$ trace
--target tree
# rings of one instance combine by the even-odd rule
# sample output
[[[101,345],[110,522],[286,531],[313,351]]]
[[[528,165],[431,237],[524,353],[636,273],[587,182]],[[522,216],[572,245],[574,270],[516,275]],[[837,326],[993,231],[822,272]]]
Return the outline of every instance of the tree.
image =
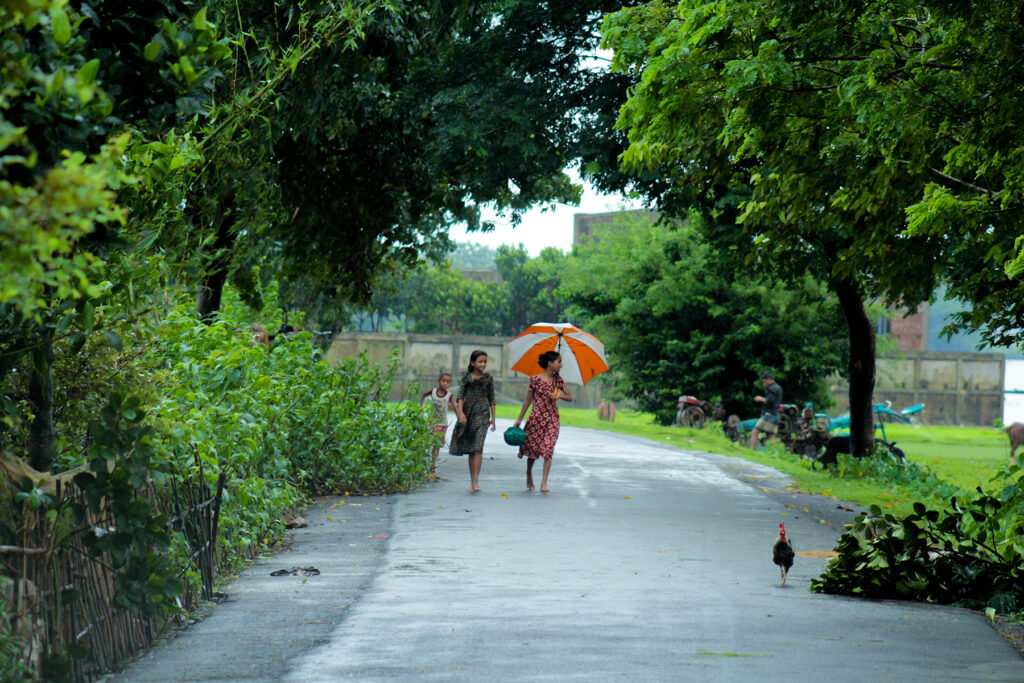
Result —
[[[681,3],[653,2],[609,15],[604,30],[606,45],[616,50],[614,68],[637,77],[638,84],[621,111],[618,125],[628,131],[630,144],[622,159],[628,167],[661,170],[670,186],[666,193],[680,204],[703,208],[707,233],[719,247],[737,250],[759,273],[809,273],[834,293],[845,316],[850,346],[849,366],[852,448],[859,453],[872,449],[874,428],[870,410],[875,377],[875,330],[864,303],[875,299],[912,309],[932,294],[943,257],[943,240],[902,230],[905,210],[923,183],[924,171],[890,163],[861,131],[861,122],[844,95],[844,80],[861,66],[846,59],[851,48],[911,40],[871,3],[818,6],[740,2],[725,4],[688,0]]]
[[[625,91],[625,79],[588,63],[599,39],[596,29],[604,12],[618,6],[608,0],[579,2],[448,2],[419,0],[392,5],[399,11],[376,13],[364,28],[364,38],[349,51],[325,49],[298,66],[281,97],[272,154],[283,219],[272,223],[262,241],[277,250],[282,278],[307,277],[335,296],[365,303],[378,277],[395,267],[412,267],[422,254],[440,260],[449,249],[447,227],[460,221],[475,229],[489,229],[479,210],[488,202],[516,222],[523,211],[537,203],[577,200],[579,193],[563,170],[574,161],[613,158],[602,135],[613,119],[614,104]]]
[[[495,269],[495,250],[485,245],[471,242],[457,243],[450,259],[454,267],[459,268]]]
[[[555,292],[562,280],[566,257],[564,253],[553,247],[545,248],[536,259],[531,259],[521,243],[517,246],[503,245],[498,248],[495,258],[495,264],[502,277],[508,301],[508,315],[503,326],[504,333],[512,335],[517,334],[533,323],[541,321],[560,322],[567,303]]]
[[[858,18],[846,27],[843,79],[836,79],[836,95],[848,108],[874,155],[916,180],[917,185],[905,208],[906,233],[941,243],[947,256],[942,274],[949,293],[967,304],[949,330],[979,330],[987,344],[1019,344],[1024,314],[1024,240],[1020,239],[1024,209],[1024,118],[1024,99],[1018,86],[1024,75],[1019,53],[1024,33],[1018,6],[989,0],[967,4],[940,0],[927,3],[897,2],[862,3]],[[835,66],[822,58],[816,66]]]
[[[760,372],[771,369],[784,387],[788,400],[828,403],[827,377],[839,369],[846,343],[835,331],[839,311],[835,299],[826,294],[824,286],[807,275],[787,282],[758,275],[744,276],[734,258],[708,242],[697,228],[638,223],[605,230],[570,256],[559,292],[585,315],[587,328],[603,340],[621,391],[666,425],[674,418],[678,394],[693,394],[705,400],[722,401],[730,412],[749,412]]]
[[[37,0],[4,4],[0,16],[0,62],[4,75],[4,93],[0,100],[0,295],[0,381],[22,364],[29,378],[26,397],[3,395],[7,413],[16,413],[15,399],[25,398],[33,415],[29,445],[30,465],[48,471],[54,455],[53,379],[54,341],[71,337],[73,353],[82,347],[88,335],[103,330],[115,346],[121,341],[96,320],[97,299],[111,288],[100,283],[110,274],[105,265],[125,240],[126,207],[115,201],[118,192],[143,180],[129,165],[139,154],[125,129],[125,121],[138,116],[171,123],[193,115],[194,102],[203,95],[227,49],[202,25],[162,56],[152,55],[141,47],[163,28],[191,16],[189,3],[135,3],[129,8],[120,3],[101,1],[75,8],[55,0]],[[159,155],[150,150],[149,163],[165,160],[174,153]]]

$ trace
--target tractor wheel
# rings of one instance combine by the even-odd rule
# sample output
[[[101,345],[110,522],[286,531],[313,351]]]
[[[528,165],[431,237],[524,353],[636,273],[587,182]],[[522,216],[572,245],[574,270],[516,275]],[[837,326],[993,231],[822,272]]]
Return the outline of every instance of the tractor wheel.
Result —
[[[817,416],[814,421],[815,429],[823,432],[827,432],[830,426],[831,421],[828,416]]]
[[[705,419],[704,413],[697,406],[689,406],[683,411],[682,425],[688,427],[695,429],[702,429],[704,425]]]

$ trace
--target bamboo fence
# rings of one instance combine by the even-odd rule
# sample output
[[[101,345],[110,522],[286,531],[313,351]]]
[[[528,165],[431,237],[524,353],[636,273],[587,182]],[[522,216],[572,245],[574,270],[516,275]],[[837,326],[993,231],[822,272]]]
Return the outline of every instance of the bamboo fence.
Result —
[[[115,570],[110,553],[91,551],[85,540],[87,534],[100,533],[112,523],[104,504],[88,523],[70,531],[56,528],[63,516],[20,507],[19,545],[0,545],[0,566],[8,580],[1,594],[8,606],[10,630],[24,642],[23,658],[37,678],[92,681],[149,645],[168,622],[136,614],[118,604]],[[194,572],[200,581],[186,581],[187,590],[179,597],[179,607],[185,612],[192,610],[201,599],[211,599],[216,576],[216,537],[225,476],[221,472],[215,493],[211,491],[199,461],[188,477],[160,492],[152,487],[140,494],[169,519],[168,532],[182,534],[191,553],[180,573]],[[88,510],[84,493],[66,481],[56,489],[60,506],[79,505]]]

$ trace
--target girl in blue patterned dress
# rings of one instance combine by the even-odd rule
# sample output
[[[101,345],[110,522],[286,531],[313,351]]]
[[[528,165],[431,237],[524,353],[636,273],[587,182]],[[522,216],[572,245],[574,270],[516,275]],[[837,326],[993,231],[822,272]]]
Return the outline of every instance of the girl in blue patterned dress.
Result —
[[[469,455],[469,466],[471,485],[467,492],[480,492],[479,478],[482,462],[482,454],[488,423],[492,432],[495,428],[495,403],[493,377],[485,371],[487,364],[487,354],[481,350],[474,350],[471,355],[468,370],[461,378],[459,394],[455,404],[458,421],[453,431],[450,449],[450,455]]]

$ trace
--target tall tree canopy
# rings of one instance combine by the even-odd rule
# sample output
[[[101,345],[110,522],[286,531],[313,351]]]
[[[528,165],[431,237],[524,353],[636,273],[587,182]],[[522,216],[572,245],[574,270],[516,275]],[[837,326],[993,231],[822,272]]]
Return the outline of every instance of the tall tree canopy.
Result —
[[[610,15],[605,26],[605,43],[615,50],[615,69],[635,75],[639,82],[621,111],[618,125],[629,132],[630,145],[622,159],[630,167],[659,169],[673,185],[668,192],[706,209],[710,234],[719,246],[737,249],[761,272],[810,273],[834,292],[844,313],[850,337],[849,379],[853,447],[860,453],[873,445],[871,405],[875,376],[875,331],[864,304],[876,298],[913,308],[933,292],[947,242],[936,235],[904,231],[905,209],[914,201],[926,179],[926,170],[891,162],[863,130],[865,124],[847,92],[852,81],[867,90],[878,74],[846,56],[873,45],[908,44],[914,36],[874,3],[774,4],[755,2],[715,3],[692,0],[676,3],[658,1]]]
[[[756,379],[762,371],[771,369],[784,387],[788,401],[812,401],[822,406],[828,402],[827,378],[841,367],[847,343],[835,330],[840,313],[835,300],[809,274],[786,281],[743,272],[735,257],[709,243],[695,227],[653,226],[639,222],[621,229],[608,228],[571,255],[559,290],[587,320],[588,329],[602,338],[612,359],[620,391],[667,424],[675,413],[677,395],[692,394],[706,400],[721,400],[731,412],[745,414],[755,410]]]

